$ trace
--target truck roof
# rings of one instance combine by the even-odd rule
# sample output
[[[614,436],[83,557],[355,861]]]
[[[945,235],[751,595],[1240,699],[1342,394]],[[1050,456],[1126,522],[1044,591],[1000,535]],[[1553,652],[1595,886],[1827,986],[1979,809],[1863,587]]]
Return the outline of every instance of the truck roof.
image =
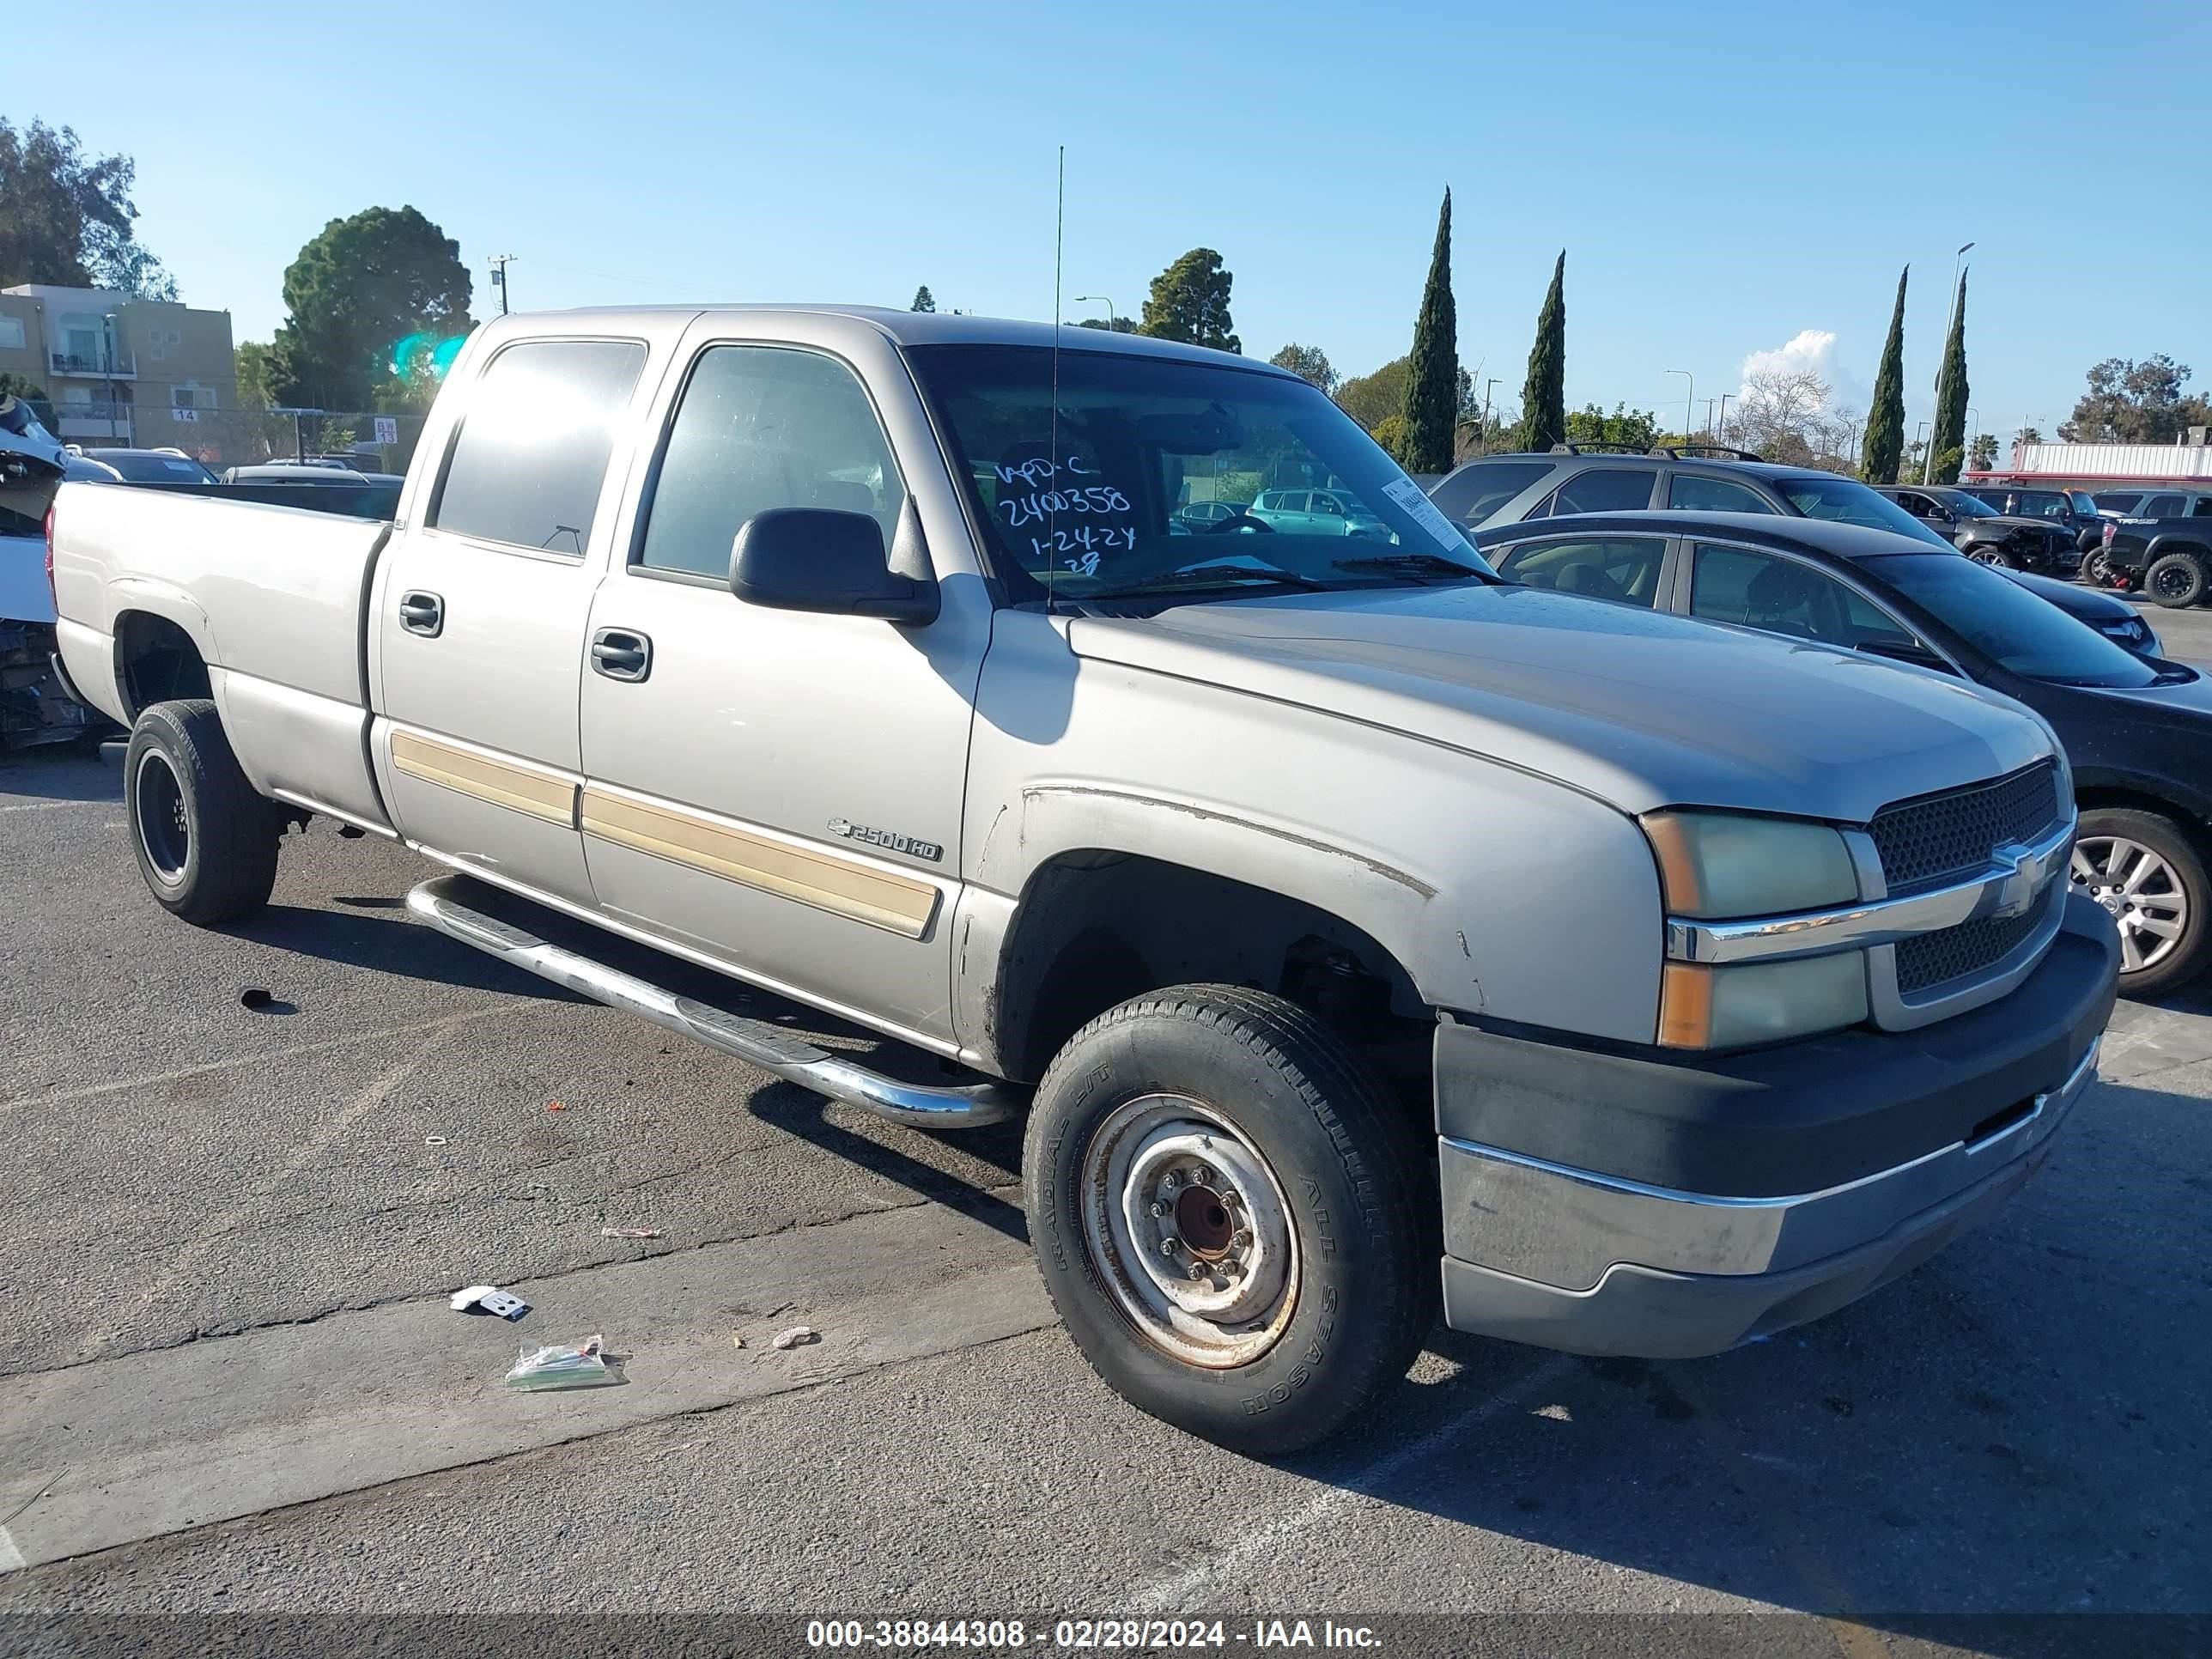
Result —
[[[489,337],[526,335],[565,323],[586,322],[595,327],[619,326],[625,319],[665,322],[671,318],[701,319],[726,316],[760,319],[775,316],[846,317],[873,326],[901,345],[981,344],[1052,346],[1056,331],[1049,322],[939,313],[921,313],[868,306],[794,302],[602,307],[516,313],[489,321],[484,327]],[[1289,379],[1287,373],[1255,358],[1150,337],[1091,329],[1067,322],[1057,332],[1062,350],[1102,350],[1217,364],[1227,362]]]

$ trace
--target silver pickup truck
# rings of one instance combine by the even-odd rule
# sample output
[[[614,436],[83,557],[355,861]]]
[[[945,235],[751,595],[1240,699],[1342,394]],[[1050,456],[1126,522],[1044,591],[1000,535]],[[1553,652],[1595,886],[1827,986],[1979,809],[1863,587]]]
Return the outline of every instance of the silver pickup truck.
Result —
[[[1863,657],[1504,583],[1407,477],[1317,390],[1259,363],[1161,342],[943,315],[795,307],[518,314],[482,327],[453,368],[388,524],[228,501],[64,485],[52,526],[61,658],[79,696],[129,725],[127,818],[155,897],[189,921],[221,923],[267,899],[286,822],[316,815],[404,842],[450,869],[410,895],[415,915],[470,944],[876,1113],[948,1129],[1026,1113],[1024,1194],[1036,1259],[1067,1328],[1103,1378],[1146,1410],[1229,1445],[1272,1453],[1316,1441],[1403,1375],[1441,1307],[1451,1327],[1588,1354],[1700,1356],[1826,1313],[1903,1272],[1994,1211],[2025,1179],[2089,1079],[2115,988],[2112,925],[2063,880],[2074,826],[2064,758],[2035,716],[1957,682]],[[947,1062],[928,1085],[899,1081],[605,961],[612,933],[869,1026]]]

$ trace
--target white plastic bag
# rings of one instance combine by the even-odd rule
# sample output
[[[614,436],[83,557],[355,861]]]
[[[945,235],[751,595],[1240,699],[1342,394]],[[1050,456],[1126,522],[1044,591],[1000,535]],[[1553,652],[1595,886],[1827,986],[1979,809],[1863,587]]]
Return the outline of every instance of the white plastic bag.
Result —
[[[517,1364],[505,1376],[507,1388],[528,1391],[572,1389],[618,1384],[625,1380],[604,1358],[604,1338],[596,1334],[580,1344],[549,1345],[532,1352],[520,1352]]]

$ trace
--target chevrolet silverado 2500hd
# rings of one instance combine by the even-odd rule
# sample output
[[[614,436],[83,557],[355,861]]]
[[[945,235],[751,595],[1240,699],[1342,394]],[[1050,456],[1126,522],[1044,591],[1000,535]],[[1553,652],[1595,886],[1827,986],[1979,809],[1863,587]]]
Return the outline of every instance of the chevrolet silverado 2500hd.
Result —
[[[468,943],[877,1113],[948,1128],[1027,1112],[1024,1194],[1039,1267],[1074,1340],[1106,1381],[1152,1413],[1233,1446],[1276,1451],[1316,1440],[1405,1371],[1439,1305],[1454,1328],[1594,1354],[1702,1355],[1835,1309],[1908,1268],[1999,1206],[2039,1161],[2093,1073],[2118,961],[2112,924],[2064,879],[2074,823],[2065,762],[2039,720],[1960,682],[1848,653],[1502,582],[1401,471],[1317,390],[1259,363],[1169,343],[957,317],[811,307],[514,314],[477,331],[439,396],[392,523],[223,500],[64,485],[52,525],[62,658],[82,695],[130,726],[126,817],[154,896],[185,920],[218,923],[266,900],[285,819],[315,813],[404,842],[450,869],[410,896],[415,915]],[[791,996],[942,1056],[954,1073],[927,1086],[897,1081],[605,961],[607,932]],[[1374,520],[1369,535],[1309,533],[1248,511],[1261,493],[1322,489]]]

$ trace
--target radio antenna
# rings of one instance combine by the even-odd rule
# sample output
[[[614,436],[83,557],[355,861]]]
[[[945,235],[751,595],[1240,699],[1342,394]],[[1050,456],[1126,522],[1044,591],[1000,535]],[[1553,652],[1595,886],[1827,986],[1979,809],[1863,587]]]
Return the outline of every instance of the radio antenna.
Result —
[[[1045,481],[1052,490],[1047,523],[1047,566],[1048,614],[1055,607],[1058,561],[1052,550],[1056,548],[1056,485],[1052,482],[1056,477],[1060,458],[1057,435],[1058,380],[1061,320],[1065,185],[1065,144],[1058,146],[1055,217],[1054,310],[1051,356],[1048,471]]]

